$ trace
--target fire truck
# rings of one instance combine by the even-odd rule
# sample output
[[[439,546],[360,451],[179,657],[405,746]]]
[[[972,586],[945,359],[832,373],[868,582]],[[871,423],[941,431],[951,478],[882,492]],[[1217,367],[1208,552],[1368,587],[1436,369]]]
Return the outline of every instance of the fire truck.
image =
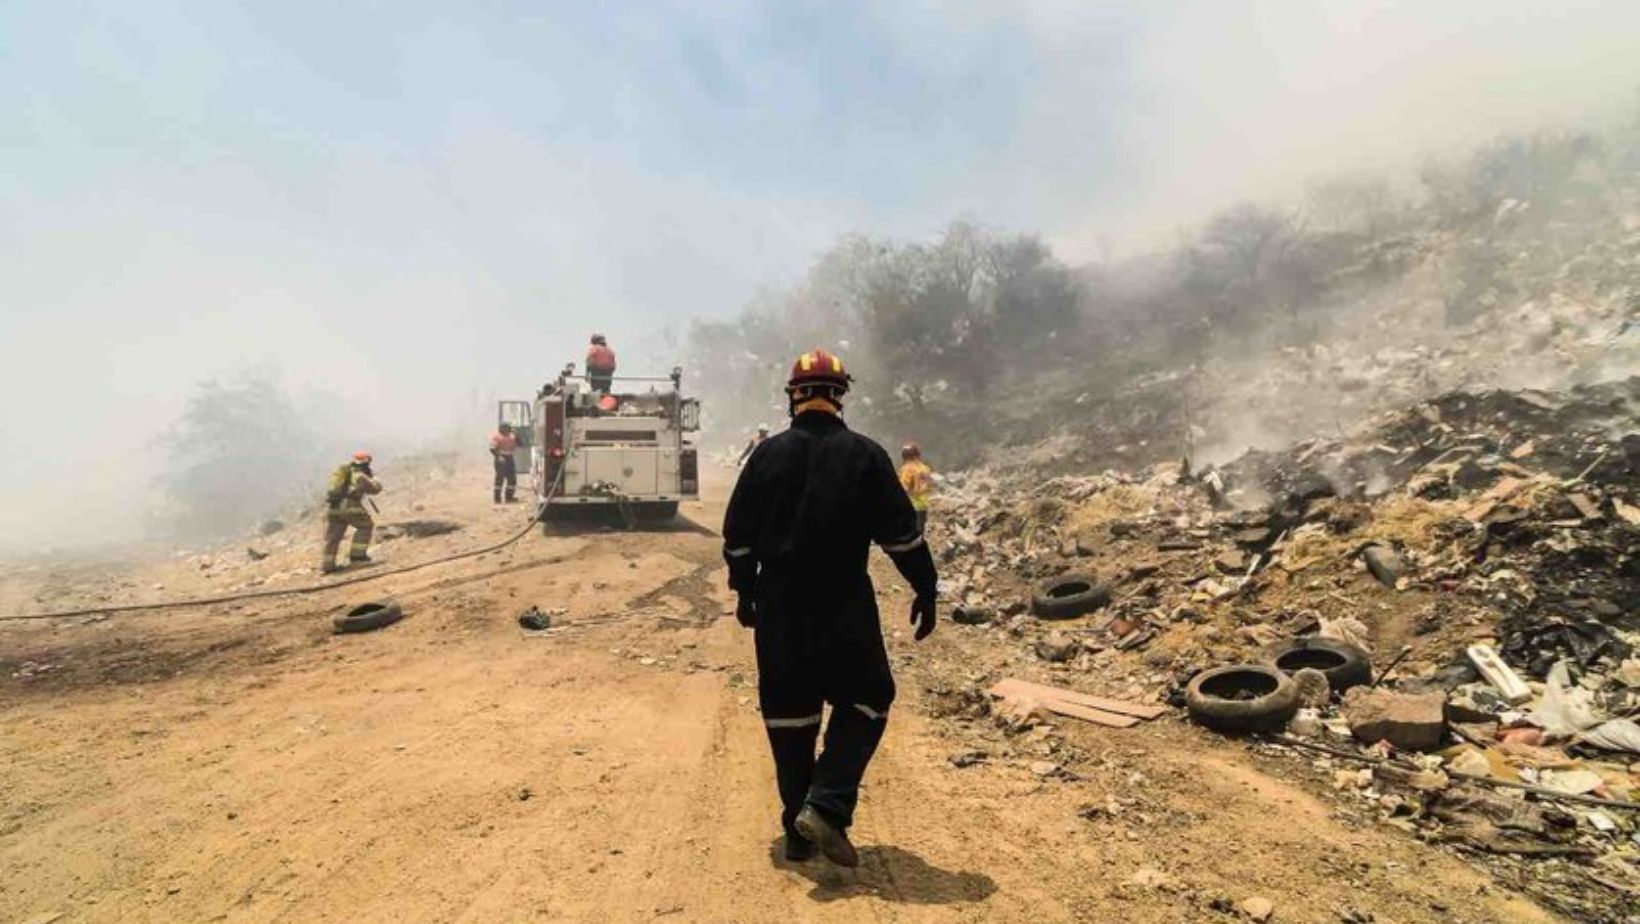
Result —
[[[534,480],[539,515],[543,524],[597,511],[617,516],[627,527],[675,519],[681,501],[699,500],[699,462],[691,436],[700,426],[699,400],[683,396],[681,367],[665,377],[615,377],[605,390],[593,388],[588,377],[576,375],[570,365],[553,381],[544,386],[532,404],[503,401],[502,418],[525,430],[519,442],[530,444],[529,468]]]

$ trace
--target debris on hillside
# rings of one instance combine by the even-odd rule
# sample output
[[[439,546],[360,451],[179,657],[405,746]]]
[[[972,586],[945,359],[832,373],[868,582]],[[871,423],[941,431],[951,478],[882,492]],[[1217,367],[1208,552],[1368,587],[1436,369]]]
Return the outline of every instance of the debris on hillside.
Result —
[[[1545,902],[1580,920],[1621,921],[1623,903],[1640,881],[1640,701],[1640,377],[1561,392],[1516,391],[1456,392],[1366,421],[1351,431],[1197,471],[1182,463],[1129,472],[1034,477],[1032,466],[992,467],[949,476],[929,526],[960,631],[985,644],[938,708],[996,717],[1010,735],[1045,729],[1066,713],[1020,691],[1055,687],[1110,701],[1191,707],[1191,715],[1230,732],[1280,730],[1329,756],[1284,743],[1257,747],[1324,769],[1342,797],[1384,822],[1503,864],[1534,864],[1534,874],[1513,876]],[[1076,615],[1041,611],[1042,592],[1057,587],[1108,592]],[[979,690],[998,676],[1008,677],[995,707]],[[1060,759],[1052,745],[1027,753]]]

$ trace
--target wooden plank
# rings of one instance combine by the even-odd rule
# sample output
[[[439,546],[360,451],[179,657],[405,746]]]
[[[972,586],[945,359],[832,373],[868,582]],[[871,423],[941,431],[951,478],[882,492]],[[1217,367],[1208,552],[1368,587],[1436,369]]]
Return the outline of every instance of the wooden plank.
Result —
[[[1071,690],[1036,684],[1021,680],[1010,678],[997,683],[990,691],[993,695],[1022,697],[1039,700],[1046,706],[1052,701],[1067,703],[1101,711],[1146,720],[1155,719],[1167,713],[1166,707],[1144,705],[1100,697]]]
[[[1116,729],[1126,729],[1138,724],[1139,720],[1132,716],[1124,716],[1087,706],[1080,706],[1074,702],[1067,702],[1062,699],[1041,698],[1034,693],[1002,684],[998,684],[991,689],[992,696],[997,696],[1010,702],[1026,702],[1059,716],[1067,716]]]
[[[1011,678],[998,683],[999,688],[1006,686],[1021,695],[1042,700],[1053,700],[1146,720],[1154,719],[1166,714],[1167,708],[1147,705],[1106,698],[1067,689],[1048,686]]]
[[[1063,701],[1042,702],[1044,708],[1054,713],[1087,721],[1104,726],[1116,728],[1127,728],[1139,723],[1140,719],[1134,717],[1116,714]]]

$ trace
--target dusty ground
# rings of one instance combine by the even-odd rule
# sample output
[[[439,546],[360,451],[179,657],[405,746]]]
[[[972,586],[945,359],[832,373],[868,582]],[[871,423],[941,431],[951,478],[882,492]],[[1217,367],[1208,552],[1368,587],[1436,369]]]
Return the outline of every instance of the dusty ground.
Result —
[[[714,501],[685,511],[698,528],[658,533],[531,536],[504,552],[324,594],[157,615],[0,623],[0,913],[5,921],[1136,921],[1235,921],[1233,906],[1254,895],[1271,900],[1277,921],[1474,922],[1560,921],[1452,853],[1337,813],[1315,788],[1276,776],[1246,749],[1168,719],[1128,731],[1065,727],[1067,776],[1038,777],[1024,760],[1005,755],[959,770],[947,758],[978,741],[976,729],[930,715],[933,664],[961,663],[985,633],[949,624],[922,646],[899,635],[904,593],[883,594],[903,689],[882,751],[871,771],[856,834],[865,862],[858,872],[776,860],[777,805],[753,688],[749,637],[725,616]],[[274,575],[287,586],[306,581],[308,534],[295,526],[267,559],[248,565],[234,546],[202,569],[194,556],[131,566],[5,572],[0,578],[3,612],[223,589]],[[473,481],[423,486],[413,516],[445,516],[468,525],[455,534],[382,546],[395,565],[478,544],[517,528],[520,511],[490,508],[481,473]],[[376,634],[331,636],[327,619],[337,606],[391,593],[409,618]],[[531,603],[570,611],[546,637],[524,637],[512,618]]]

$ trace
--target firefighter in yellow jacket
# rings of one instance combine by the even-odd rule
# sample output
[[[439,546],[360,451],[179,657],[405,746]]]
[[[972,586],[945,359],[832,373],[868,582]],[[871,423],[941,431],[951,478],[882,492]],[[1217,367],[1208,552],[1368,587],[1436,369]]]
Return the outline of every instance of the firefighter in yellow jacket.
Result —
[[[923,460],[920,448],[916,442],[908,442],[902,447],[901,456],[902,464],[898,472],[899,479],[916,513],[919,532],[925,530],[933,487],[933,470]]]
[[[354,531],[349,553],[349,564],[370,563],[368,549],[375,524],[365,505],[367,496],[380,493],[382,487],[371,471],[372,456],[366,452],[356,452],[351,462],[338,467],[332,474],[327,495],[327,521],[321,570],[325,574],[339,570],[335,560],[342,540],[350,526]]]

